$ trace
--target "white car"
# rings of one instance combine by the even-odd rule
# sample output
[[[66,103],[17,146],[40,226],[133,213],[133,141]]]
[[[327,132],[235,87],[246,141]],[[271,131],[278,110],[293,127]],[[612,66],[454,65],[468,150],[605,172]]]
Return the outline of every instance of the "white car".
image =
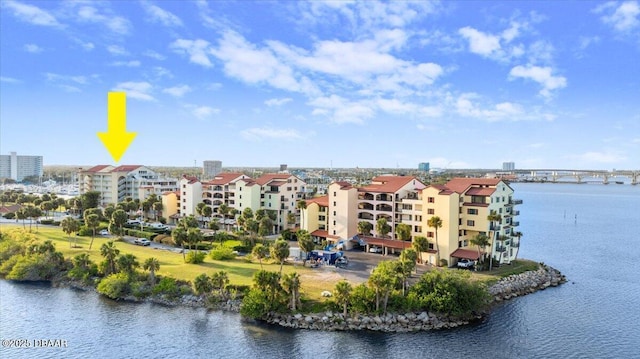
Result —
[[[371,253],[382,253],[382,247],[378,247],[374,246],[369,249],[370,254]]]
[[[151,242],[151,241],[145,238],[137,238],[134,240],[134,244],[144,246],[150,246]]]
[[[474,266],[475,262],[471,260],[467,259],[460,259],[457,263],[457,267],[460,268],[471,268]]]
[[[100,231],[99,234],[99,235],[104,236],[110,235],[109,231],[106,229],[104,229]]]

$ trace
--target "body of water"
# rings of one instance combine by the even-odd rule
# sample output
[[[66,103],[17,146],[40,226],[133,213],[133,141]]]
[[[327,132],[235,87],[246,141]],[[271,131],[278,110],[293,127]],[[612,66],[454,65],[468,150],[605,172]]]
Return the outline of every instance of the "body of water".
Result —
[[[640,256],[640,186],[621,185],[533,184],[513,184],[515,198],[524,199],[524,204],[519,206],[522,237],[520,256],[549,264],[563,272],[570,281],[566,284],[507,302],[498,306],[484,322],[452,330],[399,334],[360,332],[322,332],[285,329],[243,321],[239,315],[188,308],[170,308],[149,304],[118,303],[90,293],[68,289],[51,288],[41,284],[22,284],[0,281],[0,335],[4,343],[8,339],[41,340],[64,340],[65,348],[0,348],[1,358],[46,358],[50,357],[79,358],[159,358],[201,357],[220,358],[491,358],[637,358],[640,341],[640,278],[636,263]]]

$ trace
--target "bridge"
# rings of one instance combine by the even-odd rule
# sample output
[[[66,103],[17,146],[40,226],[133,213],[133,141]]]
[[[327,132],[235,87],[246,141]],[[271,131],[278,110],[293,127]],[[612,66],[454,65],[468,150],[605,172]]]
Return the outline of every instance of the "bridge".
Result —
[[[620,184],[625,183],[624,179],[630,180],[630,185],[635,185],[639,183],[640,177],[640,170],[615,170],[611,171],[599,170],[543,169],[523,169],[511,171],[518,175],[521,180],[539,182],[551,182],[556,183],[559,179],[571,177],[572,181],[562,181],[565,182],[584,183],[589,182],[600,182],[604,184],[609,184],[612,180],[616,183]]]

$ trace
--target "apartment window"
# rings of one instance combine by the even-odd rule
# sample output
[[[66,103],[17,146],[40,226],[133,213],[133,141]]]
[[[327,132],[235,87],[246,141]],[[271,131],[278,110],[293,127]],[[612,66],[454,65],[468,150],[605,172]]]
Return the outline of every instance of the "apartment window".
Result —
[[[462,220],[463,219],[459,218],[459,225],[462,225]]]
[[[239,199],[242,199],[242,195],[239,195]]]
[[[333,230],[333,235],[336,235],[336,230]]]
[[[334,227],[336,224],[336,220],[334,220],[333,223]]]
[[[469,208],[468,210],[467,208],[467,214],[472,215],[477,215],[478,213],[478,209],[473,208]]]
[[[467,247],[468,245],[468,241],[466,240],[460,240],[462,241],[458,241],[458,247]]]
[[[423,221],[422,220],[422,215],[416,215],[415,220],[419,222]]]
[[[337,212],[335,211],[333,211],[333,215],[336,216],[337,214]]]
[[[475,226],[475,221],[473,220],[467,220],[467,226]]]
[[[427,233],[427,238],[433,238],[434,236],[434,232],[430,231],[428,232]]]
[[[186,184],[183,184],[183,188],[186,188]]]
[[[287,191],[291,191],[292,189],[292,187],[287,187]]]
[[[435,214],[435,210],[431,208],[429,208],[428,210],[427,208],[427,212],[429,215],[433,215]]]
[[[186,191],[183,191],[182,195],[185,196],[186,196]]]
[[[435,202],[435,198],[433,197],[428,197],[428,203],[433,203]]]
[[[333,206],[337,206],[337,202],[335,200],[333,203]]]
[[[414,232],[418,233],[422,232],[422,227],[417,225],[415,226],[414,227]]]
[[[337,192],[334,191],[333,194],[333,196],[337,196]]]
[[[430,250],[434,250],[434,244],[432,243],[428,243],[428,249]]]
[[[502,208],[499,208],[499,212],[501,215],[502,211]]]
[[[186,210],[186,206],[183,206],[183,210]]]
[[[459,230],[459,236],[462,236],[463,235],[463,231],[461,230]]]

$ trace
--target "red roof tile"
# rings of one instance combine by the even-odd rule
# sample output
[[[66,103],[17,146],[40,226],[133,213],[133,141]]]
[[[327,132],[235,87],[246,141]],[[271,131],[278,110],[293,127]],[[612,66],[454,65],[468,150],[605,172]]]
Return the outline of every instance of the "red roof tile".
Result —
[[[111,167],[108,165],[99,165],[92,167],[82,172],[92,172],[96,173],[99,172],[108,167]]]
[[[389,193],[395,193],[403,187],[412,181],[415,180],[422,184],[416,177],[412,176],[380,176],[372,178],[372,183],[366,186],[357,189],[360,192],[366,192]]]
[[[317,197],[310,199],[306,200],[307,205],[314,203],[318,204],[320,206],[324,207],[328,207],[328,202],[329,204],[328,197],[329,196],[320,196],[322,197]]]
[[[332,182],[340,186],[340,189],[348,189],[353,188],[352,184],[348,183],[350,182],[342,181],[335,181],[337,182]]]
[[[131,172],[143,166],[141,165],[124,165],[117,167],[110,171],[113,172]]]
[[[290,174],[283,174],[277,173],[279,174],[265,174],[256,179],[255,182],[262,186],[274,180],[286,180],[294,176]]]
[[[230,172],[226,173],[221,173],[217,175],[211,180],[205,183],[212,185],[223,185],[231,183],[233,183],[238,179],[243,176],[245,175],[241,173],[233,173]]]
[[[445,184],[446,187],[458,193],[464,193],[469,187],[476,186],[495,186],[502,180],[498,179],[474,178],[454,178]]]
[[[494,193],[496,189],[494,188],[471,188],[464,194],[475,196],[490,196]]]
[[[188,180],[188,183],[191,184],[195,183],[199,181],[197,177],[190,176],[184,175],[183,174],[182,178]]]
[[[477,250],[472,250],[459,248],[449,255],[452,257],[465,259],[474,260],[478,260],[480,256]]]
[[[411,242],[407,241],[396,240],[379,238],[380,237],[360,236],[367,244],[372,245],[385,247],[399,249],[408,249],[412,248]]]

